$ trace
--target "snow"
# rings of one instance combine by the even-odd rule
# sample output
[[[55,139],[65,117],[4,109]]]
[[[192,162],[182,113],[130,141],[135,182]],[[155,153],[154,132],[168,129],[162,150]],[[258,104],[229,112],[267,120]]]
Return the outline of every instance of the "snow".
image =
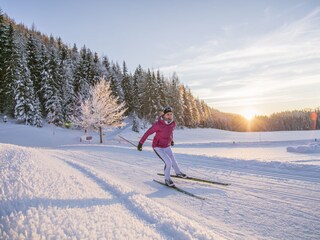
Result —
[[[287,150],[288,152],[305,153],[320,153],[320,143],[315,143],[313,144],[304,145],[293,147],[288,147]]]
[[[152,181],[152,179],[163,179],[155,174],[163,171],[163,164],[152,151],[150,140],[146,142],[142,152],[137,151],[133,146],[118,138],[118,133],[136,144],[144,130],[139,133],[132,132],[129,123],[125,128],[107,132],[104,144],[98,144],[99,136],[95,133],[88,133],[94,137],[92,142],[79,143],[83,132],[46,125],[42,128],[15,124],[9,121],[5,124],[0,122],[0,239],[195,239],[317,239],[320,235],[320,152],[311,150],[319,148],[320,131],[288,132],[239,133],[210,129],[180,129],[175,131],[175,145],[173,149],[182,170],[192,176],[223,182],[232,183],[228,186],[212,185],[177,179],[175,183],[182,188],[193,193],[206,198],[206,200],[199,200],[167,188]],[[306,151],[297,150],[303,147],[310,150]]]

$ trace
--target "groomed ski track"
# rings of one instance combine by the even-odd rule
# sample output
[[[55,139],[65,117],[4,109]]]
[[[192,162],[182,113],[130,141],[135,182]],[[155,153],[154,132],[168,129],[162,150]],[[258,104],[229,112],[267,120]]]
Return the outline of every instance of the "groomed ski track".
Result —
[[[310,239],[320,235],[319,222],[320,207],[318,202],[320,197],[319,178],[295,174],[295,170],[281,171],[268,165],[260,168],[256,165],[251,168],[247,165],[235,164],[232,160],[175,154],[184,172],[209,179],[231,183],[228,187],[189,182],[179,182],[180,187],[207,199],[204,201],[198,200],[164,187],[152,181],[156,174],[163,169],[163,165],[150,150],[145,150],[141,153],[131,147],[113,146],[68,146],[53,150],[17,147],[13,145],[0,145],[3,182],[1,200],[1,218],[0,222],[2,231],[0,235],[3,239],[14,239],[26,231],[31,236],[41,236],[47,238],[56,234],[62,238],[73,236],[81,238],[115,238],[158,239],[179,239]],[[12,169],[16,170],[13,174]]]

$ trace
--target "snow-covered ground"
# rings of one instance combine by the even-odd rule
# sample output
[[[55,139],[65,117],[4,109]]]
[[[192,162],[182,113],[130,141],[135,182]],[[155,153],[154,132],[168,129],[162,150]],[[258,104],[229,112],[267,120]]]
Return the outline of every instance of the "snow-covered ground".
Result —
[[[230,183],[230,186],[212,185],[181,180],[175,180],[176,185],[207,199],[204,200],[195,199],[153,182],[152,179],[163,179],[155,173],[163,171],[163,163],[159,160],[150,147],[152,141],[147,141],[142,152],[137,151],[134,147],[119,138],[119,134],[137,143],[142,133],[138,134],[131,131],[130,126],[107,133],[104,144],[98,144],[98,136],[94,133],[92,143],[78,141],[83,134],[79,131],[47,126],[41,129],[12,123],[0,124],[0,239],[320,239],[320,152],[311,150],[319,145],[320,131],[256,133],[239,133],[210,129],[176,130],[174,152],[182,170],[191,176]],[[311,151],[298,151],[303,147]]]

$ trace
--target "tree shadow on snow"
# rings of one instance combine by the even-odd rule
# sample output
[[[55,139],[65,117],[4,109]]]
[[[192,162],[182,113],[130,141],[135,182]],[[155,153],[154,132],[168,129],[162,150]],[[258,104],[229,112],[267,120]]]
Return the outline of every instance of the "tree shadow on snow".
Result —
[[[25,215],[30,208],[35,208],[39,209],[43,208],[45,209],[51,207],[56,207],[61,209],[66,208],[88,208],[98,206],[105,206],[115,204],[119,202],[119,201],[113,198],[111,199],[94,198],[84,199],[60,199],[38,198],[31,198],[33,199],[23,198],[25,199],[20,199],[5,201],[1,202],[0,212],[0,216],[7,216],[14,212],[21,212]]]

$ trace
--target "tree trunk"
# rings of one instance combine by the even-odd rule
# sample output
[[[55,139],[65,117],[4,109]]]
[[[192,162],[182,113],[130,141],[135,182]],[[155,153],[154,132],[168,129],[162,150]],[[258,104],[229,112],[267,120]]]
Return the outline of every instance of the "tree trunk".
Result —
[[[100,143],[103,143],[102,134],[102,127],[99,127],[100,137]]]

